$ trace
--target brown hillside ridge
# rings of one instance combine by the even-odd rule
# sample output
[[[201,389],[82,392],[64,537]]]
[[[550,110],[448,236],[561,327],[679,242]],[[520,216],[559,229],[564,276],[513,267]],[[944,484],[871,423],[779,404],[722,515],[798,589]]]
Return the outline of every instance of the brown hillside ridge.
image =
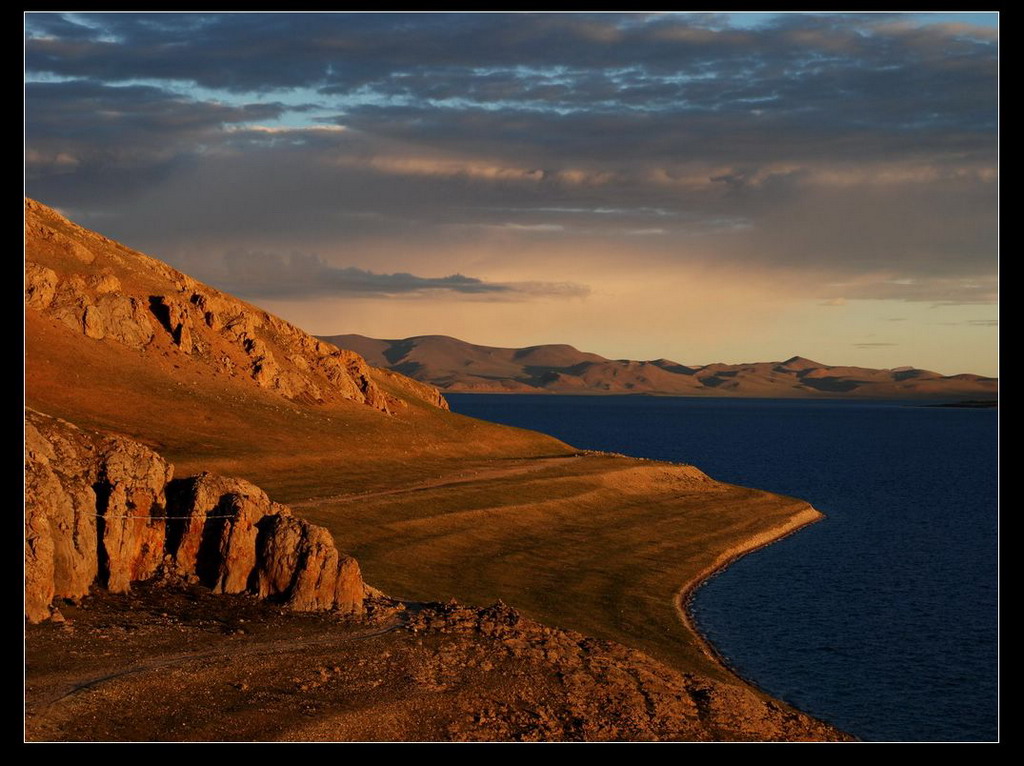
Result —
[[[26,256],[26,306],[94,340],[107,339],[132,350],[163,356],[172,365],[184,358],[214,376],[243,379],[293,401],[317,404],[344,398],[389,413],[406,404],[404,399],[382,390],[365,361],[355,353],[327,345],[281,319],[201,283],[172,268],[82,228],[39,203],[27,199],[25,208]],[[440,408],[448,406],[434,389],[405,381],[401,387],[406,397],[421,398]]]
[[[398,340],[381,340],[353,334],[320,337],[325,341],[360,353],[372,364],[396,371],[450,392],[622,394],[639,393],[687,396],[858,398],[942,398],[997,394],[998,379],[968,374],[944,376],[934,372],[908,367],[881,370],[847,366],[830,366],[797,356],[776,363],[685,365],[665,359],[646,361],[612,360],[565,345],[545,345],[522,348],[483,347],[445,336],[420,336]]]
[[[822,517],[804,501],[717,482],[693,467],[578,450],[543,434],[486,423],[449,412],[435,389],[312,338],[290,324],[73,223],[38,203],[26,202],[26,656],[26,736],[33,740],[841,739],[845,736],[736,678],[695,632],[682,610],[691,587],[733,558]]]

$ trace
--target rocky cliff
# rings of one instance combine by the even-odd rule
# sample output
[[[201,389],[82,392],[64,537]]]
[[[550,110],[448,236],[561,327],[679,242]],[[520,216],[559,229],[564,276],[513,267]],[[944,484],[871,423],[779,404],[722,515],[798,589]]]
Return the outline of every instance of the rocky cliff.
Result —
[[[374,371],[358,354],[324,342],[279,318],[202,283],[162,263],[79,226],[39,202],[25,200],[25,308],[96,342],[119,344],[171,366],[187,362],[201,367],[214,376],[240,379],[290,400],[314,405],[349,399],[388,414],[406,405],[406,398],[419,399],[446,410],[447,404],[435,388],[419,382],[398,380],[400,376]],[[385,377],[400,394],[389,393],[378,382]]]
[[[332,610],[348,613],[361,613],[365,589],[356,560],[338,551],[328,530],[294,517],[286,506],[271,501],[263,491],[246,481],[205,474],[173,480],[173,467],[150,449],[132,440],[84,431],[67,422],[28,410],[25,419],[25,613],[30,622],[38,622],[59,614],[54,603],[61,599],[78,600],[95,584],[117,594],[130,590],[132,582],[163,576],[197,581],[218,593],[250,593],[279,601],[297,611]]]

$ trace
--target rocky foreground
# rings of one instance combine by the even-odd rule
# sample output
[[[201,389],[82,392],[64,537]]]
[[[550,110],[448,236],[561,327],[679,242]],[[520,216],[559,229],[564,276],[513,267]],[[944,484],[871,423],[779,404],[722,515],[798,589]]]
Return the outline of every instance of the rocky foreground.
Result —
[[[849,738],[831,727],[746,689],[675,671],[632,649],[532,622],[504,603],[481,609],[455,604],[405,605],[378,598],[368,600],[366,617],[343,619],[332,613],[296,613],[242,595],[216,596],[203,586],[171,582],[137,585],[130,594],[116,596],[100,591],[65,609],[63,622],[29,626],[26,729],[29,740],[326,741],[586,741],[838,740]]]
[[[338,551],[328,531],[302,520],[247,481],[204,474],[175,480],[172,467],[149,448],[125,438],[87,432],[61,420],[30,411],[26,416],[26,615],[30,623],[27,644],[27,737],[34,740],[720,740],[844,739],[843,733],[743,686],[676,671],[635,650],[529,620],[502,603],[483,609],[458,605],[407,605],[388,599],[363,583],[356,560]]]

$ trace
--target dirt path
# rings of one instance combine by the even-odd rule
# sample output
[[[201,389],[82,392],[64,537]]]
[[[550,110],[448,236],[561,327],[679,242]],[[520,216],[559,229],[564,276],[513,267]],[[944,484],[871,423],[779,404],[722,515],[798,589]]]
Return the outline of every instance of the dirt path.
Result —
[[[402,628],[406,621],[402,614],[381,627],[352,635],[338,635],[338,631],[332,631],[325,635],[304,639],[274,639],[252,643],[242,646],[219,647],[203,650],[154,657],[111,673],[69,679],[65,691],[41,703],[42,707],[48,708],[80,692],[126,676],[172,667],[185,665],[198,660],[237,659],[249,657],[262,657],[275,654],[290,653],[300,649],[331,645],[347,642],[365,640],[383,635]]]
[[[444,476],[393,489],[340,494],[310,498],[306,500],[289,503],[294,508],[303,509],[329,504],[344,503],[386,496],[408,494],[428,490],[449,488],[481,481],[507,478],[536,472],[555,466],[579,461],[582,455],[518,459],[515,465],[509,465],[493,468],[469,470],[458,474],[458,478]]]

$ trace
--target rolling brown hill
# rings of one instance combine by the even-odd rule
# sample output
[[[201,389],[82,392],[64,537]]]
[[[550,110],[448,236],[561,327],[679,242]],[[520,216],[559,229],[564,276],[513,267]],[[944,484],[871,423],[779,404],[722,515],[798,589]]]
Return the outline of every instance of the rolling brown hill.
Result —
[[[684,365],[665,359],[646,361],[612,360],[560,344],[515,349],[475,345],[446,336],[419,336],[398,340],[380,340],[352,334],[320,337],[325,341],[361,353],[369,362],[452,392],[635,394],[640,393],[685,396],[892,398],[960,398],[997,395],[998,379],[969,374],[946,376],[926,370],[907,367],[883,369],[827,365],[797,356],[784,361],[737,364]]]
[[[456,456],[567,454],[572,450],[553,438],[452,415],[436,389],[387,370],[372,368],[358,354],[321,342],[286,321],[191,278],[161,262],[80,227],[40,203],[26,201],[26,405],[83,427],[116,432],[146,443],[176,463],[250,478],[254,460],[237,460],[238,456],[272,455],[286,481],[290,464],[324,452],[339,458],[346,481],[375,486],[395,475],[430,475],[430,461]]]
[[[44,485],[56,475],[69,501],[58,510],[34,505],[26,515],[26,552],[48,539],[82,555],[73,589],[54,592],[60,614],[27,628],[26,731],[29,739],[812,739],[843,738],[842,734],[746,684],[721,663],[685,618],[685,597],[703,578],[732,559],[823,517],[804,501],[717,482],[693,467],[577,450],[544,434],[492,424],[450,413],[437,390],[310,336],[299,328],[72,222],[38,202],[25,201],[26,401],[33,423],[46,416],[68,423],[36,428],[54,435],[26,452]],[[204,471],[229,477],[235,498],[218,506],[235,520],[197,536],[199,547],[219,545],[234,587],[214,599],[218,579],[189,581],[180,589],[139,582],[181,550],[180,529],[158,541],[173,488],[205,486]],[[353,556],[366,583],[408,603],[389,602],[398,617],[362,624],[337,615],[292,614],[248,597],[253,577],[308,577],[341,564]],[[299,534],[331,564],[310,568],[308,558],[254,532],[238,513],[258,497],[262,523]],[[279,547],[289,566],[240,572],[237,554],[264,556]],[[572,362],[579,352],[558,346],[527,353],[539,366]],[[130,546],[116,595],[100,588],[115,571],[109,545]],[[156,470],[124,473],[120,454],[140,454]],[[426,604],[452,600],[481,606],[501,599],[515,611]],[[115,518],[151,531],[122,536],[111,524]],[[233,554],[234,527],[242,521],[249,542]],[[324,541],[305,522],[326,528],[338,550]],[[54,548],[53,573],[71,571]]]

